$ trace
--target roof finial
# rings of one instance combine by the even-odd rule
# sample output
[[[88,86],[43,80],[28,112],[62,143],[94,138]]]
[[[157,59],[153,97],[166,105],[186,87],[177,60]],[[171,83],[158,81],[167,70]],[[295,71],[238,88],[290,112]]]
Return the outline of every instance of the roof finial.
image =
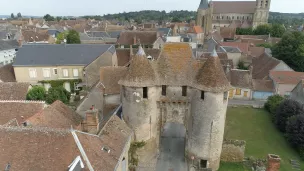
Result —
[[[140,44],[139,49],[136,55],[142,56],[146,56],[146,55],[141,45]]]
[[[218,57],[218,55],[216,51],[215,46],[210,56],[213,57]]]

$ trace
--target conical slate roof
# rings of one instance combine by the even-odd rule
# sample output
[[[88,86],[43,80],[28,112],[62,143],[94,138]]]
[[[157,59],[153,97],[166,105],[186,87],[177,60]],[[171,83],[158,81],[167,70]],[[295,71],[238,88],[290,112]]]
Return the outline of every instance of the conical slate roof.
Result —
[[[133,57],[130,63],[126,76],[121,79],[118,83],[121,85],[132,87],[142,87],[151,86],[155,85],[155,79],[156,79],[154,71],[149,61],[146,57],[145,55],[139,55],[142,53],[139,53]]]
[[[215,92],[224,92],[229,90],[230,89],[230,85],[222,67],[220,60],[215,50],[214,48],[214,50],[203,66],[199,70],[194,81],[193,87],[204,91]]]
[[[201,0],[199,7],[199,9],[208,9],[209,5],[208,4],[208,0]]]

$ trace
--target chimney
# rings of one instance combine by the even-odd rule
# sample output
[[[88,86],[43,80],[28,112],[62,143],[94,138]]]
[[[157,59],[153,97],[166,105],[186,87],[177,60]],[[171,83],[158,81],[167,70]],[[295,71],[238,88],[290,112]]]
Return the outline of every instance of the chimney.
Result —
[[[136,36],[134,36],[133,39],[133,44],[136,45],[137,39],[136,41]]]
[[[279,156],[277,155],[272,154],[268,154],[268,162],[266,171],[279,171],[280,169],[280,162],[281,160]]]

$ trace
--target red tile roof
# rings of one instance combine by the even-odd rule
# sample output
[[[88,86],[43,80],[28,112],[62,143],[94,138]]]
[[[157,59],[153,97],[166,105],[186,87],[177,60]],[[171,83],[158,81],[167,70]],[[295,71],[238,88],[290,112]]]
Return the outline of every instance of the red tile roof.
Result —
[[[39,127],[60,128],[64,128],[68,129],[72,126],[74,129],[78,127],[82,120],[82,117],[63,103],[62,102],[57,100],[52,104],[46,108],[41,111],[37,113],[33,116],[27,119],[28,124],[34,126]]]
[[[0,82],[0,100],[26,100],[26,96],[30,87],[30,85],[29,83],[13,82]]]
[[[203,31],[202,27],[198,26],[193,26],[193,29],[194,33],[198,34],[199,33],[203,33]]]
[[[299,83],[303,78],[304,80],[304,72],[287,71],[270,71],[270,76],[273,80],[275,82],[278,84],[291,84],[295,85]]]

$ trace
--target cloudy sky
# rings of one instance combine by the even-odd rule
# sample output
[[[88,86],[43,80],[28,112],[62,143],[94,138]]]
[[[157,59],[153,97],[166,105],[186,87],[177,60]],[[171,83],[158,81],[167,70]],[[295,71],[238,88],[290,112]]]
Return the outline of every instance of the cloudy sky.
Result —
[[[48,13],[52,15],[59,16],[71,16],[94,15],[100,15],[112,13],[127,12],[131,11],[148,10],[164,10],[168,11],[175,10],[196,10],[201,0],[0,0],[2,8],[1,7],[0,15],[10,15],[12,12],[16,14],[16,13],[20,12],[24,15],[33,15],[40,16],[44,15]],[[271,0],[271,11],[280,12],[297,13],[304,12],[304,0]]]

